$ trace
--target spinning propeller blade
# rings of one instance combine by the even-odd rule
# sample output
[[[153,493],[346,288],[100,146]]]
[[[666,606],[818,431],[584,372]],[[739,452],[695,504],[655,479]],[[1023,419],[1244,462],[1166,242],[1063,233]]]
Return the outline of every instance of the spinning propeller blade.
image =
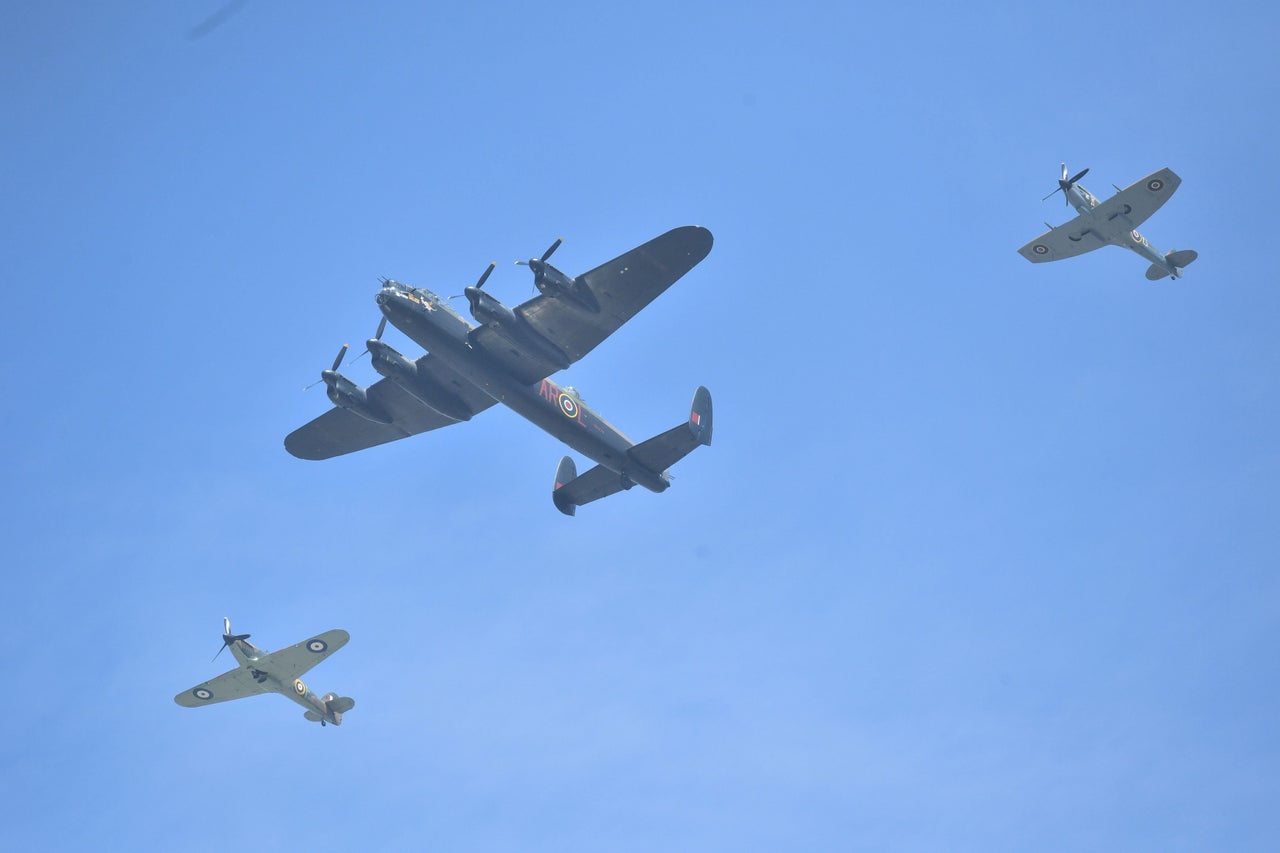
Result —
[[[325,375],[332,372],[336,372],[344,358],[349,346],[348,344],[344,344],[338,353],[331,368],[327,371],[322,372],[321,379],[304,386],[303,390],[307,391],[324,380]]]
[[[540,258],[535,261],[538,263],[545,263],[554,252],[562,243],[562,238],[557,238],[553,243],[543,254]],[[528,261],[516,261],[516,264],[523,265],[534,266],[535,258]]]
[[[492,262],[474,285],[464,289],[464,293],[448,296],[450,300],[458,298],[460,296],[468,295],[469,302],[472,301],[468,293],[472,288],[481,289],[488,278],[496,267],[496,262]]]
[[[215,655],[213,660],[217,659],[221,652],[237,640],[243,640],[247,639],[252,635],[248,634],[232,635],[228,616],[224,618],[224,625],[223,644]]]
[[[1060,191],[1064,193],[1064,203],[1070,205],[1070,200],[1068,196],[1068,192],[1073,185],[1089,172],[1089,168],[1085,168],[1074,176],[1068,179],[1067,174],[1067,168],[1065,162],[1063,162],[1061,172],[1062,176],[1058,183],[1058,188],[1053,191],[1041,200],[1046,200],[1054,194]]]

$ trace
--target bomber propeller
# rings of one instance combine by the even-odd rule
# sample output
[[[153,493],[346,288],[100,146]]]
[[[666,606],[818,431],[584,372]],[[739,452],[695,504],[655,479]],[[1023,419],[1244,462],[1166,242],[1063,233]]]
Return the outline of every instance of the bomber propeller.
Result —
[[[474,285],[466,287],[461,295],[465,296],[469,303],[474,314],[475,307],[479,299],[479,292],[489,277],[496,267],[496,262],[491,262]],[[457,298],[457,295],[449,297],[450,299]]]
[[[537,283],[545,273],[546,266],[546,262],[549,258],[562,243],[562,238],[557,238],[553,243],[543,254],[541,258],[533,259],[526,261],[515,261],[517,265],[528,265],[534,274],[535,288]]]
[[[304,391],[308,390],[321,382],[325,381],[331,374],[335,374],[344,358],[350,345],[344,343],[338,353],[331,368],[322,372],[321,379],[304,387]]]
[[[1062,165],[1062,176],[1058,183],[1059,187],[1041,200],[1046,200],[1054,194],[1060,191],[1064,193],[1064,203],[1070,204],[1067,194],[1074,184],[1089,172],[1089,168],[1086,168],[1070,178],[1067,177],[1067,168],[1065,162]]]

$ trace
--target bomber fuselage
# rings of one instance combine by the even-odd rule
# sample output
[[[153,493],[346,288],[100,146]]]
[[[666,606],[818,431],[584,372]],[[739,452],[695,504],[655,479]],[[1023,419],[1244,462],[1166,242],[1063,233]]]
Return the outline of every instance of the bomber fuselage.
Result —
[[[513,377],[485,351],[471,345],[470,334],[475,327],[429,290],[412,288],[394,281],[387,281],[377,296],[377,303],[389,322],[438,359],[487,394],[583,455],[653,491],[664,491],[670,484],[665,472],[653,472],[636,465],[626,453],[634,444],[609,423],[586,407],[572,388],[563,388],[546,378],[530,386]],[[497,306],[485,306],[490,313],[498,314]],[[507,309],[502,316],[513,313]]]

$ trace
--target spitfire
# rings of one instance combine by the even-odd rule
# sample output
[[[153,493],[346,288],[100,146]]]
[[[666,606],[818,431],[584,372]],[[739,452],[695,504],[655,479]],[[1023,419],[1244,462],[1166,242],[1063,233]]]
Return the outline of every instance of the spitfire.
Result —
[[[659,493],[670,486],[669,467],[699,446],[711,444],[712,402],[707,388],[697,388],[687,421],[637,445],[586,406],[577,393],[549,382],[548,376],[578,361],[706,257],[714,241],[708,229],[687,225],[670,231],[586,273],[571,278],[548,262],[561,243],[558,239],[538,258],[516,262],[530,267],[538,295],[511,309],[483,288],[496,265],[491,263],[475,283],[462,292],[478,325],[472,325],[433,292],[386,279],[375,299],[383,315],[375,335],[365,343],[374,367],[385,378],[366,389],[338,372],[346,347],[321,377],[335,406],[285,438],[287,452],[302,459],[324,460],[463,421],[500,402],[598,464],[579,477],[567,456],[558,468],[553,492],[554,506],[571,516],[578,506],[638,485]],[[415,360],[401,354],[381,340],[388,321],[428,352]]]
[[[353,699],[332,693],[317,695],[300,679],[303,675],[349,641],[349,633],[339,629],[331,630],[271,654],[248,642],[250,634],[232,634],[229,619],[224,617],[223,643],[214,659],[228,648],[239,663],[239,667],[176,695],[174,701],[183,707],[198,707],[270,692],[284,695],[306,708],[304,716],[307,720],[340,726],[344,714],[356,705]]]
[[[1081,255],[1105,245],[1116,245],[1129,249],[1151,262],[1145,277],[1153,281],[1166,277],[1177,279],[1198,255],[1194,250],[1173,251],[1162,255],[1136,229],[1172,196],[1182,180],[1171,169],[1164,168],[1132,184],[1102,203],[1077,182],[1090,170],[1086,168],[1069,179],[1067,166],[1063,162],[1059,187],[1044,198],[1047,200],[1061,190],[1067,203],[1080,213],[1077,217],[1066,223],[1050,230],[1020,248],[1018,252],[1035,264]]]

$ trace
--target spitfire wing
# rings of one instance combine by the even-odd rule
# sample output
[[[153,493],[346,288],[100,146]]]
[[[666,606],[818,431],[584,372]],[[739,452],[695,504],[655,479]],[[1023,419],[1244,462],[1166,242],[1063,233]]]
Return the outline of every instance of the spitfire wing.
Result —
[[[223,702],[269,692],[269,688],[256,680],[247,668],[239,668],[223,674],[179,694],[174,697],[176,703],[185,707],[196,707]]]
[[[1020,248],[1018,252],[1033,263],[1053,261],[1080,255],[1106,245],[1107,241],[1096,230],[1088,214],[1081,214],[1074,219],[1041,235]]]
[[[344,408],[335,407],[289,434],[284,441],[289,453],[301,459],[320,460],[346,454],[442,427],[457,422],[426,406],[392,380],[384,378],[367,389],[369,400],[393,418],[392,424],[382,424],[370,421]],[[494,399],[462,379],[428,353],[417,361],[419,371],[431,373],[442,385],[458,388],[458,394],[473,415],[495,404]]]
[[[599,312],[589,311],[572,299],[540,295],[513,309],[532,332],[542,337],[571,362],[578,361],[708,255],[713,243],[711,231],[697,226],[683,226],[667,232],[628,252],[577,277],[577,281],[587,287],[599,305]],[[541,380],[561,367],[533,348],[521,344],[519,336],[507,335],[489,326],[482,326],[473,333],[473,344],[484,349],[500,361],[516,377],[528,384]]]
[[[349,632],[336,628],[294,645],[269,654],[259,659],[254,665],[259,669],[270,673],[286,684],[300,677],[314,666],[345,645],[349,640]]]
[[[1101,222],[1115,223],[1119,232],[1136,229],[1168,200],[1180,184],[1181,180],[1171,169],[1164,168],[1130,185],[1093,209],[1092,215]]]

